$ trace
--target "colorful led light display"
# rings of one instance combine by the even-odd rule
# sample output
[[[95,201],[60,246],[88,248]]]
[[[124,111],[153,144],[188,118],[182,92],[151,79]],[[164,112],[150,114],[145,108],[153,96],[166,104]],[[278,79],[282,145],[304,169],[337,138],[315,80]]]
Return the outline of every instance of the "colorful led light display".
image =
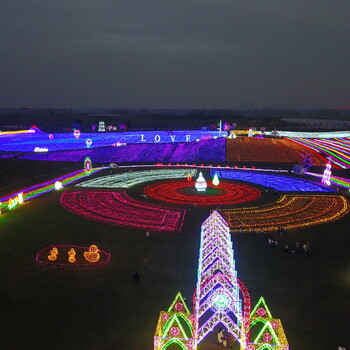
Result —
[[[253,309],[251,313],[250,320],[250,327],[260,325],[260,330],[253,343],[249,345],[251,349],[263,349],[265,345],[271,346],[272,349],[285,350],[289,349],[288,342],[280,319],[274,319],[268,307],[264,298],[261,296],[257,303]]]
[[[150,185],[144,188],[144,193],[151,198],[161,201],[184,205],[212,206],[219,205],[227,205],[250,202],[260,198],[261,194],[259,190],[248,185],[221,181],[219,185],[215,186],[208,184],[206,192],[200,193],[196,193],[194,188],[195,182],[179,181],[167,181]]]
[[[288,350],[289,346],[280,320],[273,318],[263,297],[261,297],[252,312],[249,293],[246,287],[237,277],[228,223],[222,218],[218,212],[214,211],[202,224],[201,229],[200,249],[197,282],[197,287],[193,296],[193,315],[188,309],[180,293],[176,297],[167,312],[162,310],[159,316],[154,339],[154,350],[164,350],[173,345],[185,350],[196,350],[198,345],[210,331],[219,325],[225,327],[227,332],[239,341],[241,350],[261,350],[265,349],[280,350]],[[260,322],[262,326],[254,342],[250,341],[250,328]]]
[[[161,311],[159,316],[154,338],[154,350],[162,350],[175,344],[184,350],[195,350],[195,343],[192,316],[188,310],[181,293],[178,292],[173,302],[167,311]],[[183,307],[174,307],[181,304]]]
[[[258,232],[262,230],[266,232],[271,231],[276,231],[281,227],[288,229],[295,229],[301,227],[308,226],[336,221],[349,212],[349,203],[345,197],[334,195],[324,195],[320,196],[314,195],[283,195],[277,201],[256,207],[229,209],[221,209],[220,211],[229,223],[232,232],[241,232],[239,231],[250,232],[254,231]]]
[[[156,170],[135,171],[103,176],[82,182],[76,185],[77,187],[90,188],[128,188],[148,182],[152,181],[177,178],[187,178],[189,174],[192,177],[196,176],[197,170],[195,169],[158,169]]]
[[[217,170],[211,169],[211,176],[213,176],[217,173],[221,178],[250,182],[258,185],[271,188],[278,191],[285,192],[289,192],[293,191],[298,192],[329,192],[334,191],[321,184],[296,177],[282,175],[268,174],[260,172],[239,170]]]
[[[331,140],[317,139],[294,138],[290,138],[293,142],[297,143],[314,150],[325,156],[327,158],[333,163],[343,168],[350,168],[350,140],[347,138]]]
[[[292,163],[297,164],[302,162],[302,155],[305,153],[309,153],[312,158],[314,165],[323,166],[327,163],[327,160],[318,153],[303,146],[293,142],[288,139],[262,138],[260,139],[252,137],[238,137],[236,140],[226,139],[226,158],[228,162],[254,162],[261,163],[265,162],[272,163]]]
[[[328,186],[330,186],[331,169],[331,163],[329,163],[326,165],[326,169],[324,171],[322,179],[322,183],[323,183]]]
[[[350,189],[350,179],[342,178],[343,177],[330,176],[329,180],[331,184],[349,189]],[[308,172],[307,175],[309,175],[314,176],[319,178],[323,178],[323,174],[320,174]]]
[[[62,206],[73,213],[84,217],[88,219],[109,224],[159,231],[181,231],[186,211],[187,210],[142,202],[129,197],[124,191],[118,192],[114,192],[102,190],[88,190],[84,191],[67,191],[63,192],[60,198]]]
[[[47,134],[35,132],[34,130],[26,130],[19,132],[8,132],[0,134],[1,140],[0,147],[0,151],[13,152],[33,152],[34,147],[43,147],[48,148],[52,151],[74,150],[86,148],[86,139],[93,139],[93,144],[90,145],[90,148],[110,146],[118,142],[130,144],[145,143],[169,143],[192,142],[198,139],[202,139],[208,137],[222,137],[227,133],[220,134],[220,132],[211,130],[182,130],[172,131],[170,135],[168,131],[151,131],[129,132],[117,133],[113,132],[95,133],[84,133],[85,139],[72,137],[72,133],[55,133],[55,137],[50,140]],[[74,130],[75,135],[78,135],[78,130]]]
[[[239,292],[241,286],[237,281],[234,259],[229,226],[216,210],[203,222],[201,229],[201,235],[199,261],[197,281],[197,287],[194,295],[193,306],[196,319],[196,346],[200,343],[209,332],[213,331],[216,326],[220,323],[226,327],[228,332],[234,336],[241,344],[244,348],[249,336],[250,298],[246,295],[242,313],[242,303]]]
[[[96,173],[104,169],[102,168],[94,168],[90,173],[86,173],[85,170],[80,170],[58,177],[46,182],[22,189],[19,191],[14,192],[1,198],[0,199],[1,202],[10,204],[10,200],[13,206],[14,197],[15,198],[23,192],[22,199],[23,201],[27,201],[31,199],[44,194],[51,191],[56,190],[55,185],[57,181],[61,182],[62,184],[66,186],[84,178],[91,174]]]

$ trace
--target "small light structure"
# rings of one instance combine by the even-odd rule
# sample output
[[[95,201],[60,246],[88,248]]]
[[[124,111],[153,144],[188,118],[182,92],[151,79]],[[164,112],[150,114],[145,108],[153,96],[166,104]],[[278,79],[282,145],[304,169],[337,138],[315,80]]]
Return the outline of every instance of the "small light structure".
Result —
[[[92,143],[92,140],[90,139],[86,139],[86,144],[87,148],[91,148],[90,147]]]
[[[63,185],[61,181],[56,181],[54,186],[57,191],[62,189],[63,187]]]
[[[218,176],[216,172],[212,181],[212,183],[214,186],[218,186],[220,182]]]
[[[18,204],[23,204],[24,199],[23,198],[23,192],[19,193],[17,196]]]
[[[56,261],[58,253],[58,249],[55,247],[53,247],[50,251],[50,255],[48,257],[49,260],[52,261]]]
[[[86,157],[84,160],[84,168],[87,173],[90,173],[92,170],[92,162],[90,158],[91,157]]]
[[[69,257],[68,259],[70,263],[74,263],[76,260],[75,256],[76,254],[75,250],[76,249],[72,248],[68,251],[68,255]]]
[[[53,134],[49,134],[49,139],[52,140],[53,138]]]
[[[322,179],[322,181],[320,181],[328,186],[330,186],[331,182],[330,183],[331,171],[331,164],[329,161],[326,166],[326,170],[325,168]]]
[[[206,190],[207,186],[206,180],[205,179],[202,174],[202,172],[200,172],[195,184],[195,186],[196,190],[200,192],[204,192]]]
[[[99,250],[97,246],[95,245],[91,245],[88,250],[87,252],[84,252],[84,256],[86,260],[92,263],[93,263],[97,262],[100,258]]]
[[[75,129],[73,133],[73,134],[76,139],[80,139],[79,138],[81,134],[80,130],[76,129]]]

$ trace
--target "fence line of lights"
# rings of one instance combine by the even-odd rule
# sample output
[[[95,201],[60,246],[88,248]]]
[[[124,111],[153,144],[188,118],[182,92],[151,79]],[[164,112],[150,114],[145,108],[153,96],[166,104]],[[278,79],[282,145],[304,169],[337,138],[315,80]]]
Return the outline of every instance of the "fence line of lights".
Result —
[[[98,190],[74,191],[64,191],[61,196],[61,203],[64,208],[73,213],[91,220],[119,226],[131,227],[157,231],[173,231],[180,232],[184,221],[186,210],[178,208],[174,208],[161,205],[146,203],[130,197],[124,191],[118,192],[113,192],[106,190]]]
[[[276,231],[281,227],[288,229],[295,229],[301,227],[308,226],[336,221],[348,213],[349,209],[349,202],[344,196],[330,195],[324,195],[320,196],[314,195],[283,195],[277,201],[256,207],[229,209],[221,209],[220,211],[229,223],[232,232],[249,232],[253,231],[260,232]]]

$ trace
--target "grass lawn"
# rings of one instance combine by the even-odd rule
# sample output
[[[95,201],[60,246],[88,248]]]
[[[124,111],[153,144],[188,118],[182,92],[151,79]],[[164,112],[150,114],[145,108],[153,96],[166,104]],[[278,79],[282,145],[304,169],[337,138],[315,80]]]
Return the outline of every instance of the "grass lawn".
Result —
[[[153,350],[153,337],[160,310],[167,310],[178,290],[185,296],[189,307],[196,282],[200,233],[200,226],[209,214],[209,209],[200,207],[194,208],[187,214],[181,234],[153,231],[147,239],[144,231],[111,226],[90,221],[70,213],[59,205],[59,193],[53,192],[27,202],[21,207],[0,216],[0,267],[2,282],[0,286],[1,320],[0,349],[9,350],[29,349],[44,350],[49,349],[102,350]],[[233,236],[236,263],[238,276],[248,288],[254,305],[260,296],[264,296],[273,316],[281,319],[292,350],[335,349],[341,344],[349,347],[350,281],[349,236],[350,214],[338,222],[287,232],[279,239],[279,246],[276,250],[269,247],[267,239],[275,235],[251,235]],[[110,263],[106,266],[90,270],[44,268],[35,262],[35,256],[39,250],[53,244],[68,244],[84,246],[95,244],[112,255]],[[293,247],[296,241],[304,243],[307,239],[313,244],[313,250],[310,255],[285,253],[283,247],[286,242]],[[202,350],[216,349],[215,336],[211,335],[201,346]],[[133,277],[136,270],[141,274],[140,283],[136,285]],[[57,167],[57,176],[64,173]]]

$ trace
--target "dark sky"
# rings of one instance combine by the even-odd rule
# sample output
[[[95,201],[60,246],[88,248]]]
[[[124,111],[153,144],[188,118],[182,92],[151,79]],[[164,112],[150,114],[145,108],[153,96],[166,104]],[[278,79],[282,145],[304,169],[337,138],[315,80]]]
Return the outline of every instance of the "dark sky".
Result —
[[[287,105],[291,107],[340,107],[350,105],[350,0],[124,0],[0,0],[0,106],[69,107],[221,108],[233,108],[248,103],[256,107],[278,105]]]

